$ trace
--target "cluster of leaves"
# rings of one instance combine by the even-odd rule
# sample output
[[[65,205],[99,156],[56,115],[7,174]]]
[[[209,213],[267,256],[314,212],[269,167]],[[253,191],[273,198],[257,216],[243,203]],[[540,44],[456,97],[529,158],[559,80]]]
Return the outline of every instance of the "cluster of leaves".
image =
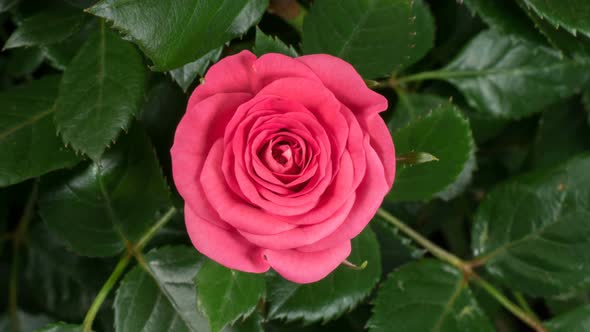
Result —
[[[590,3],[586,0],[463,0],[328,0],[308,1],[280,0],[55,0],[0,0],[0,170],[0,278],[4,296],[0,301],[0,330],[18,332],[133,331],[364,331],[520,331],[530,327],[538,331],[573,332],[590,330],[590,67]],[[171,183],[169,150],[175,127],[183,113],[188,94],[211,64],[242,49],[289,54],[330,53],[351,63],[371,86],[390,99],[390,109],[384,114],[395,142],[399,164],[394,188],[368,229],[353,241],[352,263],[369,262],[361,272],[343,266],[323,280],[306,286],[290,283],[273,273],[254,275],[229,270],[197,254],[186,237],[180,208],[182,204]],[[406,235],[425,246],[439,259],[425,258],[426,252]],[[419,154],[436,157],[414,165]],[[407,222],[412,228],[401,226],[393,214]]]

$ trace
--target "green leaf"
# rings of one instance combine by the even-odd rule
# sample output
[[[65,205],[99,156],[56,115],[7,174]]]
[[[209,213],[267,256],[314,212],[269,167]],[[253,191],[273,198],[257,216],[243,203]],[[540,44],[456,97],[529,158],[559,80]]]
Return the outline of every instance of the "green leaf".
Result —
[[[587,19],[590,17],[590,2],[583,0],[563,0],[557,1],[535,0],[523,0],[525,4],[531,8],[540,16],[557,27],[561,27],[575,35],[580,32],[590,37],[590,20]]]
[[[0,13],[6,12],[16,5],[20,0],[0,0]]]
[[[513,0],[496,0],[492,1],[486,0],[465,0],[465,4],[474,12],[475,12],[491,27],[508,34],[513,34],[533,42],[540,43],[544,43],[544,38],[535,28],[526,15]]]
[[[399,69],[404,69],[417,62],[421,59],[433,48],[435,39],[435,25],[433,16],[428,4],[427,4],[422,0],[412,0],[412,19],[414,22],[416,35],[412,37],[412,42],[408,54],[402,63],[404,65]]]
[[[421,38],[429,38],[418,34],[415,21],[411,19],[413,15],[411,0],[377,0],[373,1],[355,0],[343,0],[341,1],[316,1],[305,19],[303,27],[303,50],[305,54],[324,53],[336,56],[352,64],[363,77],[370,79],[388,75],[394,70],[399,71],[406,65],[416,60],[411,57],[416,52],[410,46],[422,42]]]
[[[579,106],[579,101],[575,101],[563,102],[551,107],[542,113],[537,131],[536,137],[532,145],[531,156],[531,162],[533,167],[538,168],[553,166],[567,160],[577,154],[590,149],[590,127],[586,121],[586,113]]]
[[[581,293],[577,294],[567,294],[561,295],[554,297],[549,298],[545,298],[545,303],[552,315],[560,315],[568,312],[585,305],[590,305],[590,294],[586,290]]]
[[[53,174],[41,182],[40,197],[40,214],[51,230],[55,232],[79,253],[89,256],[108,256],[117,254],[130,242],[136,242],[156,218],[157,211],[169,203],[167,185],[161,175],[157,160],[145,134],[135,128],[100,159],[95,162],[86,163],[69,172]]]
[[[96,30],[96,22],[90,21],[82,26],[79,32],[60,42],[42,46],[44,54],[50,65],[59,70],[64,71],[91,35]]]
[[[544,326],[551,332],[585,332],[590,330],[590,304],[565,314],[556,317],[547,322],[544,323]]]
[[[59,78],[54,76],[49,76],[22,87],[10,89],[0,93],[0,154],[0,186],[7,186],[44,174],[53,170],[72,166],[78,162],[74,153],[66,149],[57,135],[51,117],[54,112],[52,106],[56,95]]]
[[[488,272],[509,287],[534,295],[550,296],[582,290],[590,286],[590,205],[590,177],[588,171],[590,167],[590,155],[586,154],[562,164],[555,168],[531,173],[517,178],[496,188],[488,194],[478,209],[475,219],[472,235],[473,252],[485,266]]]
[[[55,323],[57,324],[52,324],[43,328],[39,330],[34,331],[36,332],[82,332],[82,326],[62,323]]]
[[[106,146],[115,140],[121,130],[128,128],[133,116],[137,114],[144,94],[146,75],[140,54],[136,51],[132,45],[122,40],[101,23],[99,28],[91,34],[89,38],[71,62],[64,73],[55,107],[55,120],[58,130],[66,143],[70,144],[75,150],[80,151],[88,155],[94,160],[98,160],[102,154]]]
[[[393,226],[377,215],[373,219],[370,224],[378,240],[382,259],[383,270],[384,274],[389,272],[403,264],[423,257],[425,250],[416,247],[411,240],[400,234],[399,229]]]
[[[426,116],[434,110],[445,106],[451,105],[451,101],[437,95],[427,94],[400,94],[394,113],[391,119],[388,123],[391,132],[395,133],[401,128],[408,126],[409,124]]]
[[[186,92],[194,80],[198,75],[203,76],[206,70],[210,64],[215,62],[221,57],[222,49],[224,48],[220,47],[211,51],[195,61],[187,64],[179,68],[172,70],[169,72],[174,81]]]
[[[22,286],[28,296],[34,299],[35,304],[45,312],[50,313],[54,317],[70,321],[82,321],[88,309],[105,280],[107,280],[112,268],[108,263],[98,259],[81,257],[66,249],[55,235],[51,233],[43,223],[38,223],[33,225],[27,234],[27,259],[23,269],[24,282]]]
[[[156,69],[164,71],[174,69],[199,59],[211,51],[220,47],[230,40],[243,34],[252,26],[258,22],[268,5],[268,0],[187,0],[171,1],[149,0],[104,0],[87,10],[92,14],[102,17],[113,23],[114,28],[120,31],[128,38],[137,44],[153,62]]]
[[[395,184],[389,196],[392,200],[400,201],[427,200],[439,194],[448,199],[457,191],[452,185],[460,178],[463,182],[468,182],[474,169],[473,157],[475,148],[468,121],[457,108],[448,103],[432,111],[425,116],[417,119],[406,126],[393,133],[393,137],[396,147],[396,155],[402,155],[414,151],[420,151],[427,152],[437,157],[439,161],[410,166],[402,165],[397,169]]]
[[[235,271],[224,267],[211,260],[207,260],[203,265],[197,275],[196,280],[198,291],[197,295],[199,306],[209,321],[212,332],[220,331],[227,324],[233,324],[238,318],[250,315],[254,310],[260,298],[264,297],[265,289],[265,281],[263,275]]]
[[[385,331],[407,332],[424,331],[456,332],[473,331],[494,331],[493,326],[478,305],[460,271],[439,261],[428,259],[410,263],[391,273],[388,278],[381,286],[374,301],[373,315],[367,324],[370,332]]]
[[[84,14],[81,10],[67,6],[61,5],[27,18],[18,27],[11,35],[4,45],[4,49],[16,48],[17,47],[45,45],[61,41],[72,35],[80,29],[84,20]]]
[[[271,319],[282,319],[288,321],[301,320],[307,324],[320,321],[325,322],[336,318],[351,310],[369,295],[381,276],[381,261],[378,243],[373,232],[370,228],[366,228],[359,236],[352,240],[352,252],[348,259],[352,263],[359,264],[364,261],[368,261],[368,266],[362,270],[353,270],[344,266],[339,267],[325,278],[315,283],[302,285],[290,282],[276,274],[272,274],[267,282],[267,295],[269,304],[267,317]]]
[[[11,52],[8,59],[7,68],[8,68],[7,73],[11,76],[17,78],[27,75],[31,74],[36,70],[37,70],[42,63],[44,59],[42,51],[38,48],[23,48],[21,49],[16,49]]]
[[[0,316],[0,331],[9,331],[28,332],[32,332],[54,321],[54,319],[47,316],[43,314],[32,314],[19,310],[17,312],[18,325],[19,329],[14,327],[14,323],[11,319],[11,317],[7,314]]]
[[[455,85],[465,96],[469,105],[478,110],[506,118],[519,118],[532,114],[557,101],[576,93],[590,76],[589,64],[562,58],[557,51],[490,30],[481,33],[470,42],[466,47],[440,74],[442,78]]]
[[[536,27],[546,38],[550,44],[564,52],[566,56],[575,57],[590,57],[590,37],[580,34],[575,36],[561,28],[556,27],[538,15],[525,4],[523,0],[516,0],[517,4],[524,10]]]
[[[587,113],[588,119],[587,117],[587,121],[590,126],[590,86],[588,86],[587,85],[586,90],[583,94],[583,102]]]
[[[194,281],[205,259],[192,248],[180,246],[155,249],[149,252],[144,258],[145,264],[136,267],[126,275],[117,291],[114,305],[115,313],[115,331],[120,332],[196,332],[210,331],[207,320],[197,309],[197,294]],[[249,332],[259,331],[260,322],[254,317],[241,325],[224,329],[223,332]]]
[[[257,56],[260,56],[267,53],[278,53],[286,55],[292,57],[297,57],[298,55],[297,51],[291,46],[284,43],[277,37],[272,37],[265,34],[257,27],[256,31],[255,44],[253,51]]]

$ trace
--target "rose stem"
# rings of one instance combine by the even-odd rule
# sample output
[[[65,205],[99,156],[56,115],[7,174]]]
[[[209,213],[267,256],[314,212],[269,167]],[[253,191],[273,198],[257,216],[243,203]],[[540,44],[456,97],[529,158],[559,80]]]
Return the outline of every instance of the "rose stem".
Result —
[[[445,250],[429,240],[383,209],[380,208],[377,212],[379,216],[399,229],[430,252],[434,256],[452,265],[461,271],[467,280],[474,280],[476,284],[482,288],[498,301],[502,306],[536,331],[539,332],[548,332],[537,319],[509,300],[502,292],[486,281],[473,271],[471,265]]]
[[[111,275],[109,277],[97,295],[86,315],[83,324],[83,332],[92,332],[92,326],[95,318],[102,304],[123,273],[124,273],[133,256],[138,257],[138,254],[163,226],[167,224],[177,212],[176,208],[171,207],[141,238],[135,245],[128,245],[127,252],[122,256]]]

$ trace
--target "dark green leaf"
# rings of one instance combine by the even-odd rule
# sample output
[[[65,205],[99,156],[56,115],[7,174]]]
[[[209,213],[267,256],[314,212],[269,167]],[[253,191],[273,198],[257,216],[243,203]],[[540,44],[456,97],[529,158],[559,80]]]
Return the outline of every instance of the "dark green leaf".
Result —
[[[156,218],[158,209],[169,203],[167,186],[161,175],[157,160],[145,134],[135,128],[110,150],[98,161],[81,165],[73,171],[62,174],[54,174],[41,182],[40,207],[40,214],[52,230],[62,238],[75,250],[83,255],[94,256],[107,256],[116,254],[124,248],[128,241],[135,243]]]
[[[536,43],[544,43],[543,36],[535,28],[526,15],[513,0],[496,0],[492,1],[486,0],[465,0],[465,4],[473,11],[477,13],[489,26],[508,34],[513,34]]]
[[[441,73],[441,77],[458,87],[466,97],[469,104],[476,109],[501,117],[520,118],[541,110],[547,106],[578,91],[590,75],[590,67],[588,63],[582,63],[562,58],[557,51],[490,30],[479,34]]]
[[[376,215],[370,223],[371,227],[376,235],[378,240],[382,259],[383,272],[387,273],[407,262],[423,257],[425,250],[416,247],[411,240],[399,233],[399,229],[386,222],[380,216]]]
[[[234,323],[238,318],[250,315],[254,310],[260,298],[264,297],[265,289],[265,281],[263,275],[235,271],[224,267],[211,260],[207,260],[203,265],[197,275],[196,280],[198,292],[197,296],[199,305],[206,317],[208,317],[212,332],[220,331],[225,325]]]
[[[58,239],[47,228],[43,223],[37,223],[29,230],[27,238],[27,260],[23,268],[24,282],[21,287],[27,295],[32,297],[38,306],[55,317],[68,321],[81,321],[104,282],[108,277],[112,268],[102,260],[81,257],[66,249]]]
[[[556,27],[544,19],[540,17],[524,3],[524,0],[515,0],[527,14],[536,27],[546,38],[550,44],[564,52],[566,55],[574,58],[579,56],[586,57],[590,57],[590,37],[580,34],[575,36],[566,31],[562,28]]]
[[[121,40],[118,36],[109,30],[101,23],[99,28],[94,31],[67,68],[62,79],[56,104],[55,120],[59,131],[65,141],[75,149],[83,152],[95,160],[99,159],[107,145],[115,140],[121,129],[126,129],[129,125],[133,116],[137,114],[144,92],[146,76],[141,57],[131,44]]]
[[[14,323],[11,319],[11,317],[7,314],[0,316],[0,331],[5,331],[32,332],[54,321],[54,319],[42,314],[32,314],[18,310],[17,313],[18,325],[19,329],[14,327]]]
[[[66,6],[58,6],[42,12],[26,19],[20,25],[11,35],[4,45],[4,49],[8,49],[17,47],[45,45],[61,41],[72,35],[79,30],[84,20],[84,14],[81,10]]]
[[[575,35],[577,32],[581,32],[590,37],[590,20],[587,19],[590,17],[590,2],[583,0],[562,0],[558,1],[536,0],[524,0],[525,4],[530,7],[539,15],[557,27],[562,27]]]
[[[421,151],[430,153],[440,160],[411,166],[403,165],[397,169],[395,184],[389,195],[391,199],[400,201],[423,200],[429,199],[436,195],[441,195],[446,199],[457,191],[452,185],[459,179],[463,182],[468,182],[474,167],[472,162],[474,153],[474,145],[468,122],[458,109],[448,103],[432,111],[424,117],[418,118],[405,127],[393,133],[393,137],[396,147],[396,155],[401,155],[413,151]],[[420,110],[418,114],[422,114],[425,112]]]
[[[90,21],[84,25],[79,32],[68,38],[60,42],[47,45],[42,47],[44,54],[50,65],[59,70],[64,71],[90,36],[96,30],[96,22]]]
[[[42,51],[38,48],[24,48],[20,49],[15,49],[10,53],[7,65],[8,68],[7,73],[13,77],[20,77],[31,74],[40,66],[44,59]]]
[[[0,0],[0,13],[6,12],[16,5],[20,0]]]
[[[589,86],[585,88],[587,89],[586,90],[583,94],[583,101],[587,114],[587,118],[589,126],[590,124],[590,86]]]
[[[510,287],[534,295],[557,295],[587,288],[590,284],[590,204],[590,177],[588,171],[590,167],[590,155],[585,155],[566,162],[555,168],[528,174],[511,181],[498,187],[488,194],[478,209],[472,234],[473,251],[480,261],[484,262],[488,272]]]
[[[55,323],[57,324],[52,324],[41,329],[34,332],[82,332],[82,327],[78,325],[73,325],[62,323]]]
[[[211,51],[195,61],[187,64],[179,68],[172,70],[169,72],[171,76],[185,92],[186,92],[194,80],[198,76],[196,75],[202,76],[210,64],[215,62],[221,57],[222,47],[220,47]]]
[[[549,332],[586,332],[590,330],[590,305],[586,305],[588,306],[581,307],[571,312],[564,314],[552,319],[548,322],[544,323],[544,326],[547,327]]]
[[[148,272],[139,265],[126,275],[117,291],[114,305],[115,311],[115,328],[117,332],[194,332],[209,331],[207,320],[197,311],[197,300],[194,281],[204,259],[194,249],[182,246],[158,248],[148,253],[144,258]]]
[[[380,278],[381,272],[381,261],[378,244],[373,232],[368,228],[352,241],[352,252],[348,259],[351,263],[360,264],[364,261],[368,261],[368,266],[360,271],[341,266],[325,278],[315,283],[302,285],[290,282],[275,274],[271,275],[267,284],[269,305],[268,310],[268,318],[273,319],[282,319],[287,321],[300,320],[307,324],[320,321],[325,322],[339,317],[356,306],[367,297]]]
[[[398,102],[395,108],[395,111],[391,119],[388,124],[391,132],[395,133],[401,128],[407,126],[413,122],[426,116],[434,110],[443,106],[447,106],[451,104],[450,100],[444,98],[436,95],[428,94],[404,94],[399,96]]]
[[[434,19],[429,7],[423,0],[414,0],[412,3],[412,20],[414,20],[415,30],[415,35],[413,38],[408,54],[404,60],[401,69],[406,68],[422,59],[434,46],[435,34],[435,28]]]
[[[280,53],[289,56],[294,57],[298,57],[297,51],[291,46],[286,44],[276,37],[272,37],[265,34],[257,27],[256,32],[255,47],[254,45],[253,52],[258,56],[268,53]]]
[[[487,331],[494,331],[493,326],[480,308],[472,294],[461,272],[450,266],[436,260],[422,260],[422,261],[410,263],[391,273],[387,280],[382,284],[374,301],[373,315],[367,324],[370,332],[382,331],[411,332],[419,331],[423,332],[438,331],[442,332]]]
[[[0,93],[0,153],[0,186],[5,186],[23,181],[27,179],[41,175],[53,170],[73,166],[78,160],[73,152],[65,148],[57,134],[51,118],[54,112],[52,106],[57,93],[58,77],[47,77],[20,88],[14,88]]]
[[[555,105],[542,113],[536,137],[532,147],[531,156],[531,160],[533,167],[538,168],[553,166],[562,162],[572,157],[577,154],[590,149],[590,128],[586,121],[586,114],[581,108],[578,102],[570,101]]]
[[[410,57],[416,53],[410,45],[422,44],[421,38],[430,38],[416,33],[417,29],[415,21],[411,19],[413,15],[412,8],[412,0],[377,0],[373,1],[353,0],[343,0],[341,1],[321,1],[315,2],[305,20],[303,28],[303,50],[305,54],[326,53],[339,57],[352,64],[361,75],[366,78],[374,78],[388,75],[394,70],[399,70],[416,60]]]
[[[579,294],[567,294],[549,298],[545,298],[545,303],[552,315],[560,315],[568,312],[585,305],[590,305],[590,292],[584,291]]]
[[[114,28],[121,31],[131,40],[136,43],[153,62],[157,70],[171,70],[196,60],[234,38],[239,36],[246,32],[252,25],[256,24],[266,9],[269,0],[187,0],[171,1],[149,0],[104,0],[87,10],[93,14],[102,17],[113,23]]]

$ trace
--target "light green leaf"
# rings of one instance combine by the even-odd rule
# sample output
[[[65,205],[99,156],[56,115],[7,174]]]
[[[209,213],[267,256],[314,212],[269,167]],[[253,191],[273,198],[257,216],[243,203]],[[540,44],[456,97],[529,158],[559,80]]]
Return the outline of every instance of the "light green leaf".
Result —
[[[286,55],[292,57],[297,57],[298,55],[297,51],[291,46],[286,44],[276,37],[272,37],[265,34],[257,27],[256,32],[255,45],[252,51],[258,56],[268,53],[278,53]]]
[[[422,44],[421,38],[429,38],[418,34],[416,24],[413,19],[412,0],[377,0],[373,1],[355,0],[343,0],[341,1],[319,1],[314,3],[304,22],[303,29],[303,50],[305,54],[324,53],[336,56],[352,64],[363,77],[370,79],[388,75],[393,71],[397,71],[416,60],[411,57],[418,51],[412,50],[411,45]]]
[[[144,258],[146,270],[139,265],[126,275],[117,291],[114,304],[115,314],[115,331],[120,332],[196,332],[209,331],[207,320],[197,310],[197,302],[194,281],[204,259],[194,249],[181,246],[156,249],[149,252]]]
[[[157,70],[171,70],[192,62],[202,57],[211,51],[220,47],[230,40],[243,34],[252,26],[258,22],[268,5],[268,0],[182,0],[172,1],[150,0],[102,0],[87,11],[93,14],[102,17],[113,23],[114,28],[120,31],[128,38],[138,45],[153,62]]]
[[[523,0],[525,4],[534,10],[539,15],[557,27],[561,27],[576,35],[578,31],[590,37],[590,20],[588,19],[590,16],[590,2],[583,0],[562,0],[558,1],[536,0]]]
[[[551,49],[490,30],[481,33],[473,39],[459,55],[440,73],[440,77],[455,85],[465,96],[469,105],[478,110],[506,118],[520,118],[542,110],[546,106],[576,93],[590,76],[590,63],[583,63],[561,57],[559,53]]]
[[[550,332],[586,332],[590,330],[590,305],[586,305],[568,313],[558,316],[543,324],[548,330]]]
[[[417,114],[425,114],[423,107],[412,116],[419,116],[413,122],[393,133],[393,138],[396,148],[396,155],[400,156],[413,151],[421,151],[430,153],[440,160],[433,162],[415,165],[402,165],[397,169],[395,184],[389,195],[392,200],[401,201],[427,200],[437,195],[449,199],[460,190],[452,185],[460,179],[459,187],[463,187],[469,181],[475,165],[473,156],[475,149],[473,140],[468,122],[458,109],[449,103],[447,103],[421,117]]]
[[[247,317],[254,311],[259,300],[264,296],[265,290],[265,281],[263,275],[242,272],[231,270],[222,266],[211,260],[207,260],[203,265],[197,275],[196,280],[198,292],[197,296],[199,306],[209,321],[212,332],[220,331],[226,324],[233,324],[239,317]]]
[[[74,149],[83,152],[88,155],[94,160],[98,160],[108,144],[115,140],[121,130],[128,128],[133,116],[137,114],[144,94],[146,75],[140,54],[135,49],[132,45],[122,40],[101,23],[97,30],[93,32],[69,65],[64,73],[55,107],[55,120],[58,130],[66,143],[71,144]]]
[[[169,204],[167,185],[162,176],[152,148],[146,134],[135,128],[99,160],[81,165],[70,172],[57,173],[43,179],[41,183],[39,206],[41,215],[51,230],[55,232],[80,254],[91,256],[109,256],[119,253],[128,243],[137,241],[154,220],[159,209]]]
[[[222,51],[223,47],[220,47],[211,51],[195,61],[173,70],[169,72],[174,81],[182,88],[185,93],[190,86],[198,75],[203,76],[206,70],[210,64],[216,62],[220,58]]]
[[[478,209],[475,219],[472,235],[473,252],[484,265],[489,273],[508,286],[535,296],[549,296],[581,290],[590,286],[590,197],[590,155],[586,154],[561,164],[555,168],[532,173],[517,178],[496,188],[488,194]]]
[[[46,173],[50,171],[75,165],[78,161],[74,153],[67,149],[56,134],[56,130],[51,118],[54,112],[52,106],[57,93],[57,86],[59,82],[59,77],[49,76],[22,87],[10,89],[0,93],[0,154],[0,186],[8,186]]]
[[[45,45],[61,41],[78,31],[82,25],[85,15],[81,10],[67,6],[61,5],[27,18],[16,28],[4,45],[4,49],[16,48],[17,47]]]
[[[378,243],[373,232],[370,228],[366,228],[359,236],[352,240],[352,252],[348,259],[351,263],[360,264],[364,261],[368,262],[367,267],[360,271],[341,266],[325,278],[315,283],[302,285],[290,282],[275,274],[271,275],[267,282],[268,312],[267,316],[271,319],[280,319],[288,321],[301,320],[307,324],[320,321],[325,322],[336,318],[351,310],[369,295],[381,276],[381,261]]]
[[[439,261],[429,259],[410,263],[391,273],[388,278],[381,286],[374,301],[373,315],[367,324],[370,332],[386,331],[407,332],[462,332],[467,331],[490,332],[494,331],[493,326],[478,305],[460,271]]]

